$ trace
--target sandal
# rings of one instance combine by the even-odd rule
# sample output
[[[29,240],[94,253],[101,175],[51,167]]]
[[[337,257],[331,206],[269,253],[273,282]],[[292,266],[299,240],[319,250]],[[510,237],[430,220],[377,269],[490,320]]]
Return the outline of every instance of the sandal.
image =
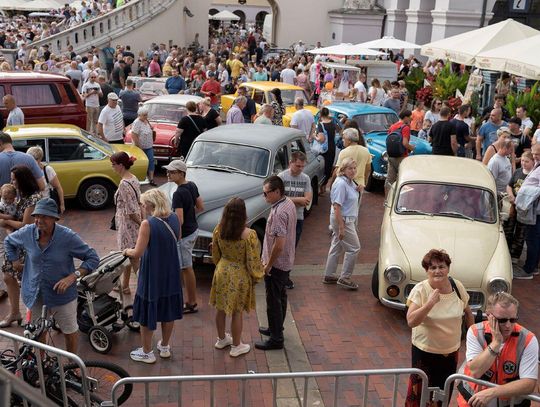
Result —
[[[157,185],[154,180],[150,180],[149,183],[149,185],[156,187]]]
[[[185,303],[183,309],[183,313],[186,314],[197,313],[198,311],[197,307],[197,303],[191,305],[187,303]]]

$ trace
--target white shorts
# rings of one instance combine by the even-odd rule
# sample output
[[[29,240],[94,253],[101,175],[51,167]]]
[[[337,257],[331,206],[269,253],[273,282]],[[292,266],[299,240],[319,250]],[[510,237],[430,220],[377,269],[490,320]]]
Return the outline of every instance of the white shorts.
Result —
[[[53,316],[60,329],[63,334],[71,334],[78,331],[77,314],[77,298],[72,301],[63,305],[52,307],[48,307],[47,312],[47,317],[51,315]],[[32,317],[32,322],[35,323],[41,318],[43,303],[41,295],[39,295],[31,309]]]

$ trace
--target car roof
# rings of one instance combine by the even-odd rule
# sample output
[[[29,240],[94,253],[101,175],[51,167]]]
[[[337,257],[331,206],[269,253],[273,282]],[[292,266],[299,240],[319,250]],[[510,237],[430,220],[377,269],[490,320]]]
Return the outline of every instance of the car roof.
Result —
[[[30,124],[32,125],[11,126],[4,129],[11,137],[39,137],[48,136],[54,134],[54,136],[81,136],[81,129],[75,125],[63,124]]]
[[[281,90],[299,90],[303,91],[303,88],[298,86],[280,82],[268,81],[253,81],[251,82],[243,83],[239,86],[253,88],[259,90],[267,91],[272,89],[277,88]]]
[[[363,114],[363,115],[370,114],[393,114],[397,116],[393,110],[385,107],[379,106],[375,106],[370,104],[355,102],[335,102],[325,106],[331,111],[333,111],[347,115],[349,117],[356,115]]]
[[[272,150],[286,143],[291,139],[299,136],[302,137],[303,133],[296,129],[280,126],[256,124],[230,124],[232,125],[220,126],[203,133],[197,137],[196,141],[223,141],[241,144],[247,144]]]
[[[419,155],[415,156],[411,156],[401,162],[399,169],[399,183],[422,181],[428,182],[445,183],[451,183],[477,186],[487,188],[493,191],[495,190],[495,182],[491,173],[485,165],[478,161],[473,159],[450,156],[432,155]]]
[[[12,71],[8,72],[4,72],[0,73],[0,81],[4,80],[13,81],[39,81],[44,80],[55,81],[68,82],[69,78],[64,75],[60,74],[52,73],[30,72],[17,72]]]
[[[198,96],[192,95],[174,94],[172,95],[163,95],[157,96],[145,102],[145,104],[157,104],[161,103],[166,104],[175,104],[185,106],[188,101],[193,101],[198,103],[204,99]]]

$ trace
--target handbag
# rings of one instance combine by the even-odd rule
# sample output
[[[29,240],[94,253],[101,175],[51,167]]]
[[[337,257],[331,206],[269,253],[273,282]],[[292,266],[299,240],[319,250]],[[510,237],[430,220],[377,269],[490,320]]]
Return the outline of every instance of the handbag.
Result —
[[[51,185],[48,178],[47,171],[46,172],[47,165],[45,165],[43,169],[43,170],[47,185],[51,186],[50,187],[49,194],[50,198],[54,200],[57,205],[59,213],[60,211],[60,199],[58,191]]]
[[[319,122],[319,125],[322,129],[323,134],[325,135],[325,139],[322,143],[318,141],[315,138],[311,143],[311,151],[316,155],[325,154],[328,150],[328,133],[323,124]]]
[[[116,208],[115,209],[115,214],[113,214],[113,216],[110,222],[110,226],[109,229],[114,231],[118,230],[117,229],[115,218],[116,212]],[[137,192],[133,186],[129,182],[128,184],[133,190],[138,201],[139,198]],[[114,199],[115,206],[115,208],[117,204],[117,199],[116,195]]]

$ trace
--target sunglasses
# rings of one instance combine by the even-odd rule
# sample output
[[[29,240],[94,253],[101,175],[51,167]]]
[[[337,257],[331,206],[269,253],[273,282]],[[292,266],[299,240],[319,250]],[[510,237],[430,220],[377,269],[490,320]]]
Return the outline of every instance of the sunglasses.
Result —
[[[517,317],[515,318],[496,318],[498,323],[501,324],[506,324],[508,322],[512,323],[512,324],[517,322],[519,318]]]
[[[269,193],[273,192],[274,191],[276,190],[274,189],[273,189],[269,191],[263,191],[264,198],[265,197],[267,197]]]

